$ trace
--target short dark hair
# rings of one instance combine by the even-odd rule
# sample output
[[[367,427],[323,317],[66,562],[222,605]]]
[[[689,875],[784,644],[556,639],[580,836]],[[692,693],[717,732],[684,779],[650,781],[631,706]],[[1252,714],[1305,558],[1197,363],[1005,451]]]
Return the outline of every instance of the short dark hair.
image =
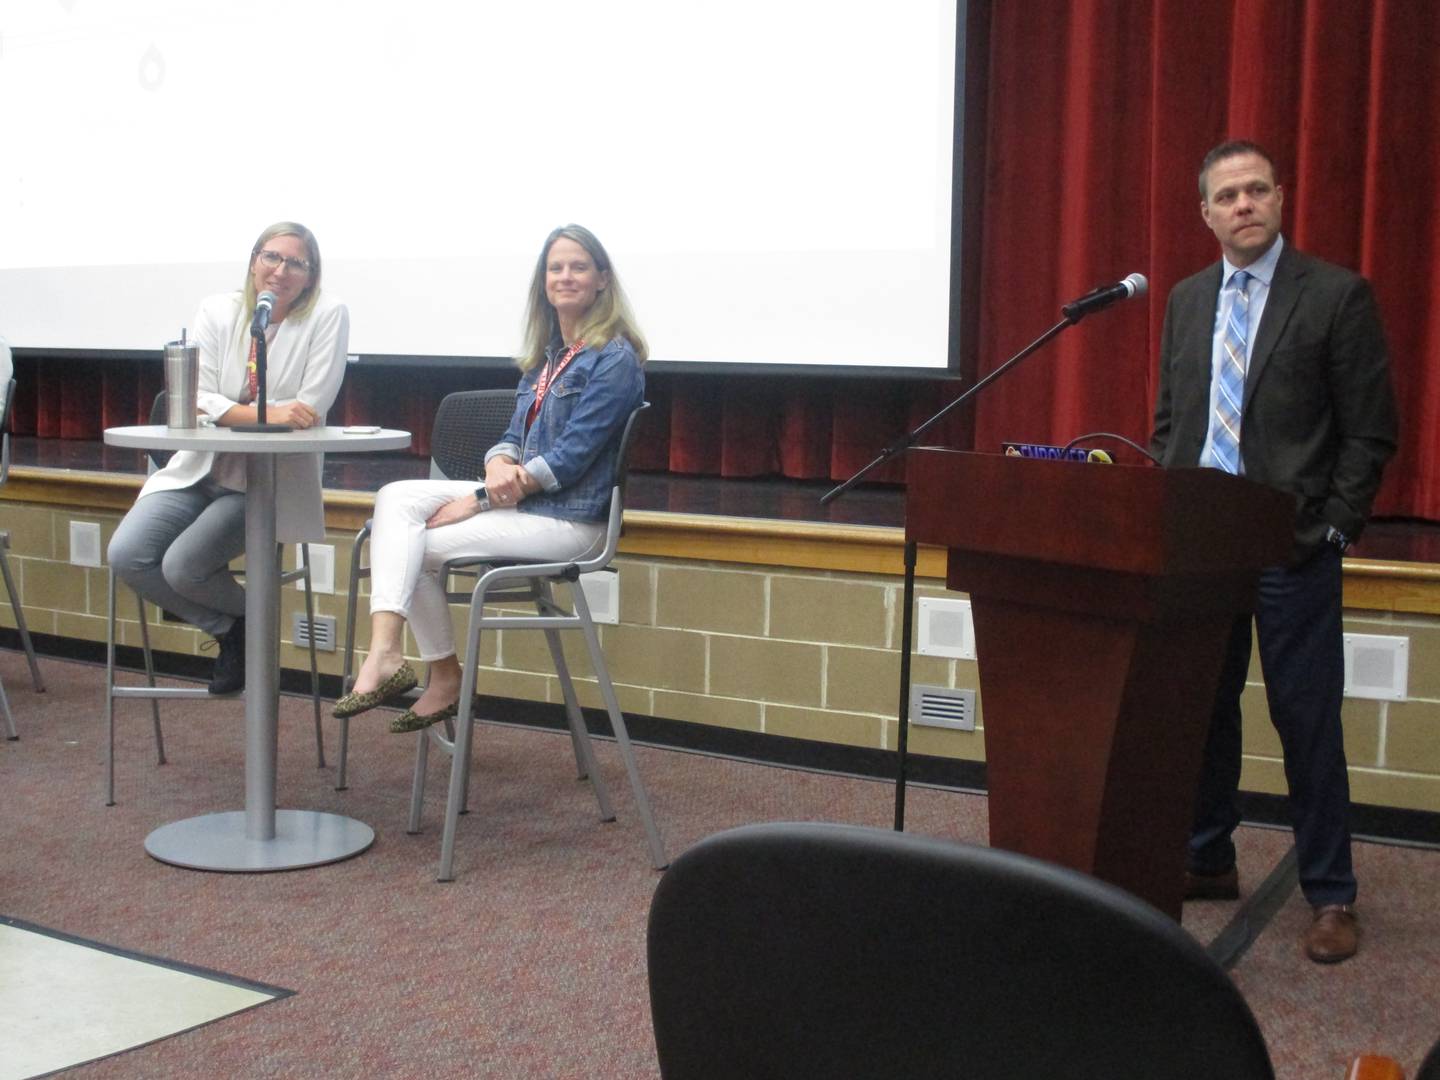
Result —
[[[1209,169],[1219,161],[1244,154],[1254,154],[1265,160],[1272,170],[1272,178],[1276,172],[1274,159],[1266,149],[1254,141],[1239,139],[1225,141],[1211,149],[1205,156],[1200,167],[1198,182],[1202,201],[1208,201],[1207,176]]]

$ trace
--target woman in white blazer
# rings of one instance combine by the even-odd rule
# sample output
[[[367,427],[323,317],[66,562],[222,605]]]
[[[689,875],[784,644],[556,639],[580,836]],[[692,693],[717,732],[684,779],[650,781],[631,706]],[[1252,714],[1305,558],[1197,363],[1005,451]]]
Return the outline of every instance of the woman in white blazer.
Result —
[[[300,429],[322,424],[343,380],[348,342],[348,311],[342,303],[321,291],[321,257],[314,235],[299,223],[281,222],[266,228],[253,246],[242,290],[204,299],[195,318],[192,338],[199,348],[198,407],[203,417],[222,427],[257,422],[250,328],[259,293],[275,294],[267,337],[267,420]],[[136,503],[117,528],[109,547],[109,561],[116,574],[145,598],[214,636],[220,645],[209,689],[214,694],[235,692],[244,684],[244,591],[227,567],[244,549],[244,455],[181,450],[147,480]],[[276,538],[288,542],[324,539],[320,453],[276,456]]]

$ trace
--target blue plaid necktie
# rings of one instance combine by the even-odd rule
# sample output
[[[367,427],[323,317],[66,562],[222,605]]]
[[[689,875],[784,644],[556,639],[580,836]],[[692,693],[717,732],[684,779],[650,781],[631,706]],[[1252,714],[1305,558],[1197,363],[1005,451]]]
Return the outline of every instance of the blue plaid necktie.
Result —
[[[1248,282],[1252,276],[1240,269],[1230,279],[1237,291],[1229,311],[1222,341],[1222,356],[1214,411],[1211,420],[1211,466],[1237,475],[1240,465],[1239,445],[1246,373],[1246,346],[1249,307]]]

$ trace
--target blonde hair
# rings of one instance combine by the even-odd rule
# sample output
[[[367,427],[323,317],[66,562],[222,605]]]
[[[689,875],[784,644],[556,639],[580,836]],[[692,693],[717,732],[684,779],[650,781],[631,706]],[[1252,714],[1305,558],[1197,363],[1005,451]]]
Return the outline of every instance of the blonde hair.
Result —
[[[277,236],[290,235],[299,238],[306,248],[306,256],[311,268],[307,284],[290,307],[287,316],[302,319],[309,313],[320,293],[321,273],[321,257],[317,240],[308,228],[296,222],[282,221],[271,225],[263,231],[253,245],[242,291],[247,325],[256,308],[257,294],[254,286],[253,271],[255,259],[269,240]]]
[[[648,356],[647,345],[637,326],[627,298],[603,245],[588,229],[573,223],[555,229],[548,235],[541,249],[529,289],[524,326],[522,350],[516,361],[522,371],[528,371],[544,361],[547,348],[559,333],[558,316],[545,291],[547,262],[551,246],[560,238],[570,239],[585,249],[598,271],[608,274],[608,283],[585,314],[576,330],[576,338],[597,349],[621,336],[630,343],[639,362],[643,364]]]

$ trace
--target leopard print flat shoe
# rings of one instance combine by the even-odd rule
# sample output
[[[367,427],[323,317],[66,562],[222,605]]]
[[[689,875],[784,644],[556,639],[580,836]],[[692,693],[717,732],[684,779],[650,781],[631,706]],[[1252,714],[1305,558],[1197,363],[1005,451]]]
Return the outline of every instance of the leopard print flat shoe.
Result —
[[[451,703],[432,714],[419,715],[412,709],[407,710],[391,722],[389,729],[392,733],[406,733],[422,730],[438,722],[452,720],[458,715],[458,703]]]
[[[337,700],[333,709],[333,716],[338,719],[349,718],[379,706],[389,699],[408,692],[418,684],[416,673],[407,661],[402,661],[402,665],[375,690],[363,693],[351,692]]]

